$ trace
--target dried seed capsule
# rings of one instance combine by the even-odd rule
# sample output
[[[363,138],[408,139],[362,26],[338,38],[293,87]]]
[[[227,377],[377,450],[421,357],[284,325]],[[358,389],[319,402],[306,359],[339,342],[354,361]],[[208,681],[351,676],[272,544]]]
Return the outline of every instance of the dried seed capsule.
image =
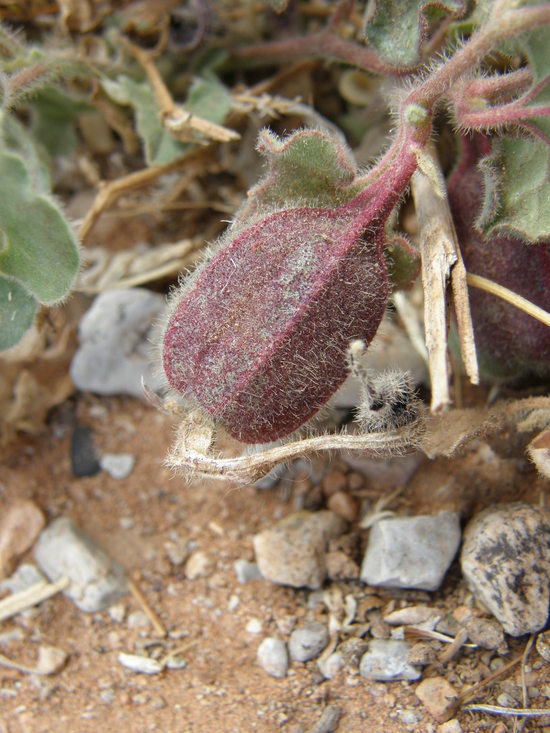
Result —
[[[398,173],[384,175],[348,203],[334,208],[294,207],[259,216],[246,229],[242,224],[228,230],[216,255],[187,282],[173,300],[163,340],[163,364],[170,386],[180,393],[193,396],[205,411],[223,423],[232,435],[247,443],[264,443],[283,437],[300,427],[322,407],[348,374],[346,353],[349,342],[360,337],[367,345],[373,338],[384,313],[388,292],[387,268],[383,250],[385,221],[407,184],[417,162],[413,155],[400,163]]]

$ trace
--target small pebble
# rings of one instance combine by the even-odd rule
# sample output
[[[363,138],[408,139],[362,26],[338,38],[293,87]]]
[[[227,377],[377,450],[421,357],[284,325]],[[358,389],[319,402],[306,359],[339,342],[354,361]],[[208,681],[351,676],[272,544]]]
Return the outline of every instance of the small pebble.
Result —
[[[506,653],[508,649],[505,639],[502,627],[499,623],[492,619],[477,618],[473,616],[464,621],[462,625],[467,630],[469,639],[472,643],[476,644],[482,648],[488,650],[498,650],[502,653]]]
[[[546,662],[550,662],[550,631],[545,631],[537,636],[536,643],[536,647],[538,652],[541,656]]]
[[[437,733],[462,733],[463,730],[460,723],[458,719],[454,718],[440,725],[437,729]],[[504,729],[499,732],[497,730],[499,723],[494,729],[493,727],[492,733],[506,733],[506,728],[504,725]]]
[[[59,517],[42,531],[35,549],[35,557],[39,566],[52,582],[66,576],[70,579],[70,585],[64,592],[81,610],[92,613],[106,609],[127,592],[128,587],[123,568],[106,554],[93,540],[76,527],[68,517]]]
[[[25,563],[18,566],[17,570],[8,578],[0,582],[0,591],[7,591],[13,594],[27,589],[38,583],[46,582],[45,576],[32,564]]]
[[[329,511],[310,512],[302,511],[291,515],[282,520],[273,527],[265,530],[254,537],[253,542],[258,565],[263,577],[275,583],[297,587],[320,588],[326,577],[326,569],[324,556],[329,540],[343,534],[346,528],[346,523],[342,518]]]
[[[379,681],[408,680],[416,680],[420,678],[421,671],[409,664],[408,659],[410,648],[409,642],[398,640],[374,639],[369,644],[368,650],[361,659],[360,666],[360,673],[362,677]]]
[[[99,473],[101,468],[93,436],[93,432],[91,428],[83,426],[76,426],[73,430],[71,437],[70,451],[71,463],[71,467],[73,475],[78,478],[93,476]]]
[[[259,665],[270,675],[276,678],[282,678],[286,677],[289,666],[289,658],[287,648],[283,641],[274,637],[268,637],[262,641],[258,649],[257,658]]]
[[[443,723],[447,721],[455,714],[458,700],[458,695],[455,689],[444,677],[437,676],[425,679],[418,685],[415,691],[416,695],[430,713],[439,723]]]
[[[150,626],[151,622],[150,618],[144,611],[140,610],[136,610],[128,615],[127,622],[128,628],[136,629],[137,628],[144,628]]]
[[[438,515],[430,516],[402,517],[381,520],[375,524],[370,533],[368,545],[361,570],[361,580],[369,585],[396,588],[413,588],[434,591],[438,589],[458,549],[460,542],[460,528],[458,513],[443,512]]]
[[[292,661],[307,662],[319,656],[329,643],[329,635],[327,627],[321,623],[313,622],[302,627],[295,629],[290,636],[289,645],[289,651]]]
[[[327,657],[319,659],[317,663],[321,673],[325,679],[333,679],[340,671],[344,666],[344,659],[342,653],[339,651],[335,651]]]
[[[45,524],[45,519],[41,510],[33,501],[26,499],[17,499],[11,503],[4,509],[0,518],[0,578],[4,577],[13,571],[17,558],[29,549],[33,545]]]
[[[109,618],[116,623],[121,623],[125,620],[127,610],[125,604],[121,603],[117,603],[113,605],[108,609]]]
[[[440,617],[440,613],[437,609],[424,605],[415,605],[406,607],[391,612],[384,617],[384,622],[392,626],[413,625],[423,624],[433,619],[434,625]]]
[[[185,565],[185,575],[190,580],[194,580],[201,577],[208,577],[213,572],[215,565],[211,556],[205,552],[198,550],[190,555]]]
[[[261,620],[256,618],[251,618],[247,623],[245,629],[248,633],[256,635],[262,633],[263,627]]]
[[[43,644],[39,648],[39,653],[38,660],[34,669],[35,673],[39,675],[50,675],[58,673],[66,664],[68,657],[68,653],[65,651],[57,647]]]
[[[163,671],[164,667],[158,660],[148,657],[120,652],[118,656],[118,660],[121,665],[130,670],[137,673],[141,673],[151,675],[158,674]]]
[[[262,579],[263,577],[257,564],[257,563],[247,561],[243,559],[239,559],[234,562],[234,567],[238,583],[245,584],[253,580]]]
[[[119,480],[126,478],[132,473],[135,465],[135,458],[133,454],[129,453],[119,453],[121,454],[106,453],[101,456],[100,461],[101,468],[113,478]]]
[[[340,550],[329,551],[325,554],[325,562],[327,577],[331,580],[358,580],[360,572],[360,566],[347,554]]]
[[[328,472],[324,477],[322,481],[322,485],[323,491],[327,497],[329,497],[338,492],[342,493],[347,487],[347,480],[345,475],[341,470],[333,469]]]
[[[540,508],[525,504],[517,503],[489,508],[473,518],[465,529],[461,560],[462,572],[474,595],[502,624],[504,631],[512,636],[520,636],[539,631],[547,624],[550,599],[550,521],[548,515]]]
[[[359,503],[355,497],[344,491],[339,491],[330,495],[327,502],[327,508],[342,517],[349,522],[353,522],[357,519],[359,511]]]

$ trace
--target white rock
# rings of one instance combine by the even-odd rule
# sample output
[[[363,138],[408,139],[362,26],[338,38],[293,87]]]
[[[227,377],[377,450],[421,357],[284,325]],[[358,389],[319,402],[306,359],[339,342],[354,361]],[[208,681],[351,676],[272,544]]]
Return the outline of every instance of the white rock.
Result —
[[[119,480],[128,477],[132,472],[135,465],[135,457],[130,453],[123,453],[117,454],[107,453],[100,457],[100,466],[105,471],[113,478]]]
[[[400,517],[381,520],[371,530],[368,544],[361,570],[361,580],[369,585],[396,588],[413,588],[434,591],[438,589],[458,549],[460,542],[460,532],[459,517],[457,513],[444,512],[433,516]]]
[[[104,394],[128,394],[143,398],[142,379],[154,391],[162,386],[160,378],[155,372],[151,364],[151,333],[154,321],[165,308],[165,300],[163,296],[142,288],[109,290],[97,296],[91,307],[83,317],[79,325],[80,346],[73,358],[70,369],[71,378],[78,389]]]
[[[368,651],[362,656],[360,664],[360,673],[363,677],[380,681],[407,680],[416,680],[420,678],[422,672],[408,663],[408,655],[411,647],[408,642],[399,640],[374,639],[369,644]]]
[[[277,678],[285,678],[289,667],[289,660],[287,648],[283,641],[274,637],[268,637],[262,641],[258,649],[257,658],[259,665],[270,675]]]
[[[82,610],[88,612],[95,612],[106,609],[127,592],[128,587],[123,568],[111,558],[90,538],[77,528],[68,517],[59,517],[42,531],[35,549],[35,558],[40,568],[52,582],[66,576],[70,579],[70,585],[64,593]]]
[[[118,660],[121,665],[137,673],[140,673],[152,675],[160,673],[165,668],[158,660],[148,657],[120,652],[118,656]]]
[[[516,636],[537,632],[546,625],[549,613],[550,591],[550,517],[543,509],[526,504],[517,503],[489,508],[472,519],[465,530],[461,561],[462,572],[473,593],[494,615],[509,635]]]

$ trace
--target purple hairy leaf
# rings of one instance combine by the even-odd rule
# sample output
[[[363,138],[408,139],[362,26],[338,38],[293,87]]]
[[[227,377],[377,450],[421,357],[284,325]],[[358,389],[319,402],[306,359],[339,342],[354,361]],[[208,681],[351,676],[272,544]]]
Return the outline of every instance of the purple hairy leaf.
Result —
[[[485,236],[477,226],[482,207],[480,194],[483,190],[486,166],[483,162],[492,153],[492,138],[477,133],[472,138],[463,138],[461,160],[449,184],[449,200],[463,257],[468,271],[487,278],[517,293],[545,310],[550,310],[550,241],[530,244],[508,236]],[[533,373],[547,376],[550,372],[550,329],[529,315],[493,295],[474,288],[470,290],[471,309],[480,365],[486,376],[501,378],[511,378]],[[498,207],[498,195],[494,195],[494,205]]]

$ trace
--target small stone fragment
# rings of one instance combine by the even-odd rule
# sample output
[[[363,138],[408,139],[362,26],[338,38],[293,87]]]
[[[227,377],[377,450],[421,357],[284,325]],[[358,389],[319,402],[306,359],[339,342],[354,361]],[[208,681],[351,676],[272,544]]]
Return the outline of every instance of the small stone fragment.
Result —
[[[361,571],[361,580],[369,585],[396,588],[413,588],[434,591],[438,589],[458,549],[460,538],[459,514],[442,511],[440,515],[392,518],[379,521],[372,528]]]
[[[421,667],[437,663],[437,651],[433,646],[425,642],[418,642],[412,646],[409,652],[408,659],[409,663],[414,666],[419,666]]]
[[[120,480],[126,478],[131,474],[135,465],[135,457],[130,453],[122,453],[118,454],[106,453],[101,456],[100,461],[101,468],[109,474],[113,479]]]
[[[262,641],[258,649],[257,658],[259,665],[271,676],[281,679],[285,677],[288,671],[289,665],[289,658],[287,648],[283,641],[274,637],[268,637]]]
[[[318,657],[328,644],[329,640],[329,634],[326,626],[320,623],[314,622],[294,630],[290,636],[289,645],[289,650],[290,656],[293,661],[306,662]]]
[[[120,652],[118,656],[119,663],[126,668],[132,670],[133,672],[147,674],[151,675],[158,674],[163,671],[164,667],[158,660],[148,657]]]
[[[66,664],[68,657],[67,652],[57,647],[44,644],[39,646],[39,654],[38,659],[33,673],[40,675],[50,675],[55,674],[60,671]]]
[[[517,503],[487,509],[472,519],[465,530],[461,561],[462,572],[473,593],[501,623],[506,633],[516,636],[537,632],[546,625],[549,611],[550,590],[550,519],[544,510],[525,504]]]
[[[70,369],[71,378],[78,389],[103,394],[127,394],[143,398],[142,379],[153,391],[161,387],[161,380],[152,367],[149,353],[151,333],[155,320],[165,308],[165,300],[163,296],[143,288],[110,289],[97,296],[91,307],[80,321],[79,328],[80,347],[73,358]]]
[[[101,469],[97,452],[93,438],[93,432],[90,428],[83,426],[76,426],[72,432],[70,449],[71,465],[73,475],[78,478],[93,476],[97,474]]]
[[[443,723],[447,721],[455,714],[458,700],[458,695],[454,687],[443,677],[438,676],[423,680],[417,687],[415,691],[416,695],[430,713],[438,722]]]
[[[326,569],[324,555],[329,540],[342,535],[346,528],[346,523],[342,518],[327,510],[316,512],[302,511],[291,515],[282,520],[273,527],[265,530],[254,537],[253,541],[257,562],[262,576],[275,583],[297,587],[320,588],[326,576]]]
[[[13,571],[16,559],[31,547],[45,525],[44,515],[37,505],[29,499],[18,499],[4,509],[0,518],[0,578],[7,576]]]
[[[388,614],[383,618],[384,622],[392,626],[413,625],[423,624],[433,619],[434,625],[440,617],[440,613],[438,609],[423,605],[414,605],[405,607],[394,611]]]
[[[454,718],[440,725],[437,729],[437,733],[462,733],[463,730],[460,723],[458,719]],[[497,730],[499,724],[493,729],[493,733],[499,733]],[[506,727],[500,733],[506,733]]]
[[[318,666],[321,673],[325,679],[333,679],[340,671],[344,666],[344,659],[342,654],[340,651],[336,651],[325,658],[321,658],[318,662]]]
[[[323,491],[328,498],[338,492],[343,492],[347,486],[347,480],[345,475],[341,470],[333,469],[328,472],[324,477],[322,481],[322,485]]]
[[[200,577],[206,577],[212,573],[214,568],[214,562],[210,555],[202,551],[198,550],[191,554],[185,565],[185,575],[190,580],[194,580]]]
[[[122,567],[112,559],[90,538],[77,528],[68,517],[59,517],[42,531],[35,549],[35,557],[39,566],[52,582],[66,576],[70,579],[70,585],[64,592],[81,610],[93,613],[107,608],[127,592],[127,581]]]
[[[239,583],[245,584],[253,580],[262,579],[263,577],[257,564],[243,559],[239,559],[235,561],[234,566],[237,579]]]
[[[327,502],[328,509],[342,517],[349,522],[353,522],[357,519],[359,511],[359,503],[356,498],[345,491],[339,491],[330,495],[330,496]]]
[[[0,582],[0,591],[7,591],[13,594],[27,589],[38,583],[47,582],[45,576],[33,564],[25,563],[18,566],[17,570],[9,577]]]
[[[360,666],[360,673],[362,677],[379,681],[408,680],[416,680],[420,678],[421,671],[409,664],[408,659],[410,648],[409,642],[390,639],[374,639],[369,644],[368,650],[361,659]]]
[[[472,617],[465,620],[462,624],[468,633],[469,640],[484,649],[491,650],[498,650],[506,654],[507,648],[502,626],[493,619],[488,619]]]
[[[545,631],[537,636],[536,643],[536,647],[538,652],[541,656],[546,662],[550,662],[550,631]]]
[[[326,552],[325,559],[327,577],[332,580],[355,580],[359,578],[360,569],[357,563],[343,551],[337,550]]]

